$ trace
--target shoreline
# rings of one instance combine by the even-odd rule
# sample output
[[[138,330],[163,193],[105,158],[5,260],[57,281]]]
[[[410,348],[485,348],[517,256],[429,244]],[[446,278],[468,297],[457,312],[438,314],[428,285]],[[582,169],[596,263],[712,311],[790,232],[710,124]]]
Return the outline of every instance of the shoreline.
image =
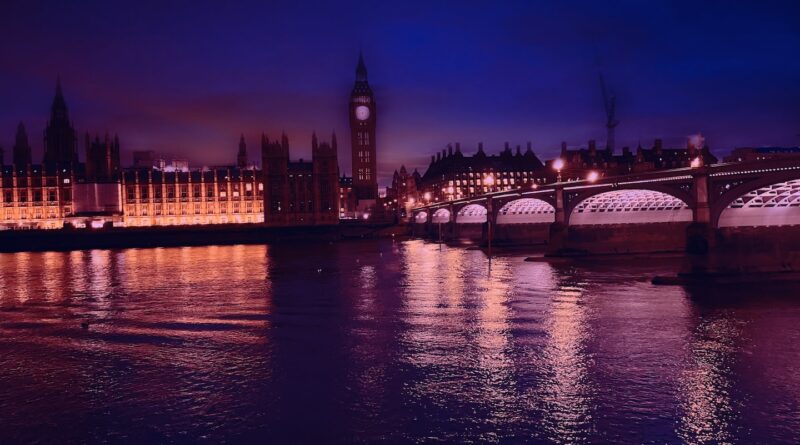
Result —
[[[268,227],[261,224],[245,224],[177,226],[134,228],[73,229],[0,231],[0,253],[5,253],[135,248],[246,244],[278,244],[286,242],[298,243],[311,242],[328,242],[344,240],[389,237],[406,234],[405,226],[386,224],[345,224],[321,226],[283,227]]]

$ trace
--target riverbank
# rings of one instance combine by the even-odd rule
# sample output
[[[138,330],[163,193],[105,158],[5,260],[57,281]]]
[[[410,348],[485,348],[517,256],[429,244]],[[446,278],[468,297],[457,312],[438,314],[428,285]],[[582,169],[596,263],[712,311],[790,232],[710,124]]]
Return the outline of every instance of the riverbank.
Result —
[[[259,224],[240,224],[197,226],[183,226],[132,228],[76,229],[48,230],[24,230],[0,232],[0,252],[49,251],[62,251],[94,249],[165,247],[213,245],[327,242],[350,239],[378,238],[404,235],[407,227],[390,224],[365,224],[343,224],[327,226],[289,227],[269,227]]]

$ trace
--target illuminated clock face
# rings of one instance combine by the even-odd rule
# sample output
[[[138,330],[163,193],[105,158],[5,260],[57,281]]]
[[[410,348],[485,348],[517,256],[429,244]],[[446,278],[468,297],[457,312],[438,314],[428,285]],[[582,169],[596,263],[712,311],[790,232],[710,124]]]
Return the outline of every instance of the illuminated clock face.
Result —
[[[355,111],[355,115],[357,119],[363,121],[369,118],[370,114],[370,110],[369,107],[362,105],[356,107]]]

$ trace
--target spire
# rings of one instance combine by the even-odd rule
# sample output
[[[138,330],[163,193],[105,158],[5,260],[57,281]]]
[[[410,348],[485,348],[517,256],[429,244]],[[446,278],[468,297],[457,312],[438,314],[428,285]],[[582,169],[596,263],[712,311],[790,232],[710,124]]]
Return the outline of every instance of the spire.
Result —
[[[335,152],[337,149],[337,140],[335,131],[336,130],[332,131],[331,142],[331,146]]]
[[[57,79],[56,91],[54,98],[51,109],[51,121],[61,120],[68,121],[67,107],[66,102],[64,98],[61,84],[60,75]]]
[[[367,80],[367,69],[364,62],[363,58],[363,54],[360,50],[358,62],[356,70],[356,80],[366,82]]]
[[[289,146],[289,142],[288,137],[284,131],[281,136],[281,145],[284,149],[288,150]]]
[[[248,161],[247,157],[246,144],[243,133],[242,133],[240,137],[239,146],[239,150],[237,156],[237,166],[242,169],[246,168]]]

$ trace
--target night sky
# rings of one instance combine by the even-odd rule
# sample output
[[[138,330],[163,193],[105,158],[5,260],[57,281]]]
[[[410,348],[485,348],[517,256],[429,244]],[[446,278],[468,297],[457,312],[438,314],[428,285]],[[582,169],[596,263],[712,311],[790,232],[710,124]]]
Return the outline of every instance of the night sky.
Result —
[[[275,137],[284,129],[290,136],[293,158],[309,158],[311,130],[326,135],[337,130],[342,172],[351,173],[347,105],[359,49],[363,51],[378,106],[378,159],[382,185],[401,163],[424,170],[432,153],[458,140],[468,154],[482,140],[491,154],[498,151],[506,140],[514,146],[530,140],[542,159],[555,155],[562,139],[572,146],[585,145],[589,138],[605,141],[604,115],[598,76],[600,68],[617,96],[618,119],[617,146],[651,145],[654,138],[662,137],[666,145],[683,146],[687,135],[702,131],[715,154],[723,154],[735,146],[800,145],[800,2],[654,2],[484,2],[278,2],[232,5],[196,2],[67,2],[5,1],[0,4],[0,140],[8,162],[16,125],[22,119],[28,128],[36,161],[41,160],[42,135],[58,74],[78,132],[119,133],[126,166],[132,150],[147,149],[190,159],[193,165],[234,163],[239,135],[244,132],[252,160],[259,157],[258,140],[262,131]]]

